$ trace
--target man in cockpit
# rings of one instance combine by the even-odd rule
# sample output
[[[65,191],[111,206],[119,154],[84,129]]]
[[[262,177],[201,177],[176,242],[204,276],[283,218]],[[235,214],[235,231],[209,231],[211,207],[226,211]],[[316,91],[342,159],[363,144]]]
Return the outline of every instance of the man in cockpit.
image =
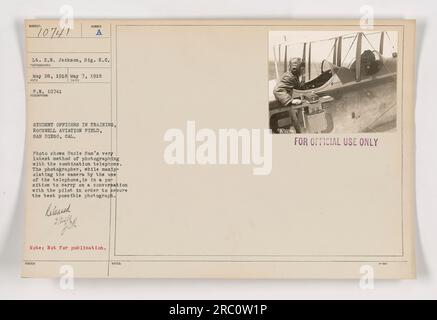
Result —
[[[300,89],[304,82],[302,78],[305,73],[305,62],[300,58],[296,57],[291,59],[288,65],[288,71],[283,74],[281,79],[275,87],[273,91],[275,98],[284,106],[289,107],[287,106],[298,105],[302,103],[301,99],[293,99],[292,94],[294,89]],[[292,125],[295,129],[296,133],[301,133],[302,129],[297,118],[296,111],[291,108],[291,117]]]

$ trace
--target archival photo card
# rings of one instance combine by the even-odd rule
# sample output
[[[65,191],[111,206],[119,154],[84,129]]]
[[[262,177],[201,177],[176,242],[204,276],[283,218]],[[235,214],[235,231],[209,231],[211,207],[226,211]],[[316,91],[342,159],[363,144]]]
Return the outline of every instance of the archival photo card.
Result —
[[[380,20],[367,27],[354,20],[76,20],[73,26],[63,25],[57,20],[26,20],[25,25],[26,47],[26,98],[27,102],[25,239],[22,271],[23,277],[56,277],[70,271],[77,277],[120,278],[233,278],[358,279],[364,277],[383,279],[415,279],[414,208],[414,156],[415,20]]]

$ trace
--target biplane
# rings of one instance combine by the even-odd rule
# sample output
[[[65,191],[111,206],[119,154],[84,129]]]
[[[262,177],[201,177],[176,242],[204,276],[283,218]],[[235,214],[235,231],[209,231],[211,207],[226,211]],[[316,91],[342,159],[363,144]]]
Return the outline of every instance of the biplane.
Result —
[[[270,127],[274,133],[288,133],[293,132],[291,116],[291,110],[296,111],[297,118],[305,133],[348,133],[394,131],[396,127],[396,89],[397,67],[397,52],[394,44],[386,43],[386,41],[392,42],[388,32],[357,32],[327,39],[319,40],[332,44],[330,51],[325,59],[314,62],[314,47],[317,41],[298,43],[284,41],[273,46],[274,66],[274,79],[269,80],[269,105]],[[288,65],[288,60],[292,58],[290,50],[294,45],[301,48],[302,58],[306,66],[306,70],[301,88],[293,90],[292,94],[293,98],[301,99],[302,104],[289,106],[283,106],[274,97],[273,90],[283,73],[287,71]],[[377,36],[377,45],[368,38]]]

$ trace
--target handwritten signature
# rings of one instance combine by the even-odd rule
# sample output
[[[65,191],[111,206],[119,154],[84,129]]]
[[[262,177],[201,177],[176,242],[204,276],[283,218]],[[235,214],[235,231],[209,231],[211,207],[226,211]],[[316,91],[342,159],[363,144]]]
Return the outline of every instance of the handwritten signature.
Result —
[[[66,207],[61,208],[57,208],[56,205],[53,205],[50,203],[46,211],[45,216],[48,217],[55,217],[54,224],[56,226],[61,226],[61,236],[63,236],[67,230],[71,230],[72,229],[77,228],[77,217],[74,217],[71,212],[71,204],[70,204]]]
[[[71,209],[71,204],[68,204],[68,206],[60,209],[55,206],[57,205],[52,206],[51,202],[46,210],[46,214],[44,214],[48,217],[61,215],[65,213],[71,213],[70,207]]]

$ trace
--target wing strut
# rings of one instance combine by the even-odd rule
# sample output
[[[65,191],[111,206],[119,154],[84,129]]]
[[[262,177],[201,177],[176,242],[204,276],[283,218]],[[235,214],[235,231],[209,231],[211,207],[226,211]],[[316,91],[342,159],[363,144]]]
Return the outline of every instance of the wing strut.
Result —
[[[356,58],[355,62],[356,74],[356,81],[359,82],[361,81],[361,55],[362,41],[362,37],[363,35],[360,31],[357,36]]]
[[[285,49],[284,50],[284,73],[288,71],[287,55],[288,47],[286,43],[287,39],[286,40],[286,36],[284,36]]]
[[[332,63],[335,65],[337,62],[337,50],[338,38],[335,38],[334,46],[333,57]]]
[[[303,49],[302,60],[304,63],[306,60],[306,51],[307,43],[304,43]],[[301,76],[304,78],[301,80],[305,81],[305,75]]]
[[[341,35],[338,39],[338,48],[336,65],[340,67],[341,67],[342,57],[342,39]]]
[[[383,55],[384,47],[384,36],[385,32],[383,32],[385,31],[381,32],[380,40],[379,51],[380,54]]]
[[[310,41],[309,45],[308,60],[308,68],[307,66],[308,72],[308,81],[311,80],[311,54],[312,48],[312,44]]]

